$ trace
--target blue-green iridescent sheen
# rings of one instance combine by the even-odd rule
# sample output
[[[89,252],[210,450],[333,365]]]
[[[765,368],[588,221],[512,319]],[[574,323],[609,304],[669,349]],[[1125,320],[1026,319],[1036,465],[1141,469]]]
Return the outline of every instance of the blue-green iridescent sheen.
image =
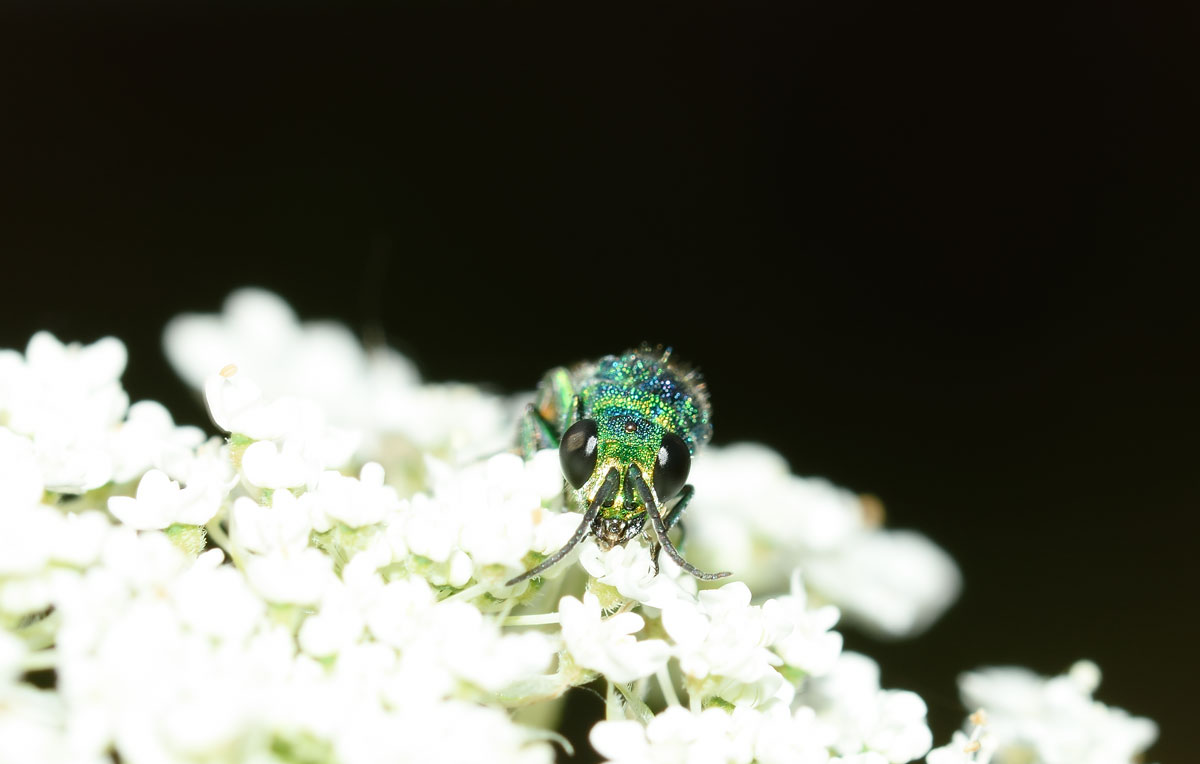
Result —
[[[595,471],[577,494],[584,505],[593,496],[610,469],[617,468],[622,480],[611,506],[601,508],[601,517],[629,519],[646,511],[627,477],[629,465],[636,464],[651,486],[664,434],[669,431],[684,441],[692,455],[711,439],[711,410],[705,385],[698,371],[670,361],[670,351],[645,346],[566,369],[554,369],[543,378],[536,406],[541,415],[561,433],[582,418],[596,421],[598,445]],[[673,497],[660,495],[660,503]]]
[[[692,455],[711,438],[711,411],[705,386],[698,372],[669,363],[669,352],[657,353],[646,347],[616,356],[607,356],[592,364],[583,364],[572,370],[574,385],[581,399],[584,418],[629,416],[640,425],[635,440],[645,440],[656,434],[660,440],[663,429],[672,432],[687,442]]]

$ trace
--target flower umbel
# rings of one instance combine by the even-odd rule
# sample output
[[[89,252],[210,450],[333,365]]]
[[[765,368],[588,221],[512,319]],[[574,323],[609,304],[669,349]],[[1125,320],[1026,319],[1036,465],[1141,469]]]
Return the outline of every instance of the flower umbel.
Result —
[[[927,756],[930,764],[1043,761],[1047,764],[1129,762],[1155,739],[1154,724],[1092,701],[1099,670],[1085,662],[1048,681],[1019,669],[989,669],[963,676],[964,700],[989,711],[933,752],[924,701],[912,692],[882,688],[872,659],[842,650],[841,616],[892,636],[914,635],[957,596],[959,573],[947,555],[922,536],[883,529],[868,500],[822,481],[793,476],[777,454],[754,444],[710,449],[695,463],[696,500],[688,511],[689,556],[713,569],[736,570],[743,580],[699,583],[664,556],[656,573],[641,538],[606,550],[591,541],[540,577],[504,585],[566,544],[581,520],[564,495],[557,451],[509,454],[520,404],[462,385],[422,385],[412,364],[391,349],[367,350],[340,324],[302,323],[282,299],[259,289],[231,295],[222,314],[177,317],[166,330],[166,353],[182,378],[204,396],[218,436],[179,424],[156,402],[132,403],[120,383],[126,348],[111,337],[84,347],[38,332],[23,352],[0,351],[0,754],[0,761],[153,763],[482,761],[549,764],[558,702],[572,686],[592,683],[606,694],[606,718],[591,729],[590,744],[609,761],[897,764]],[[33,678],[52,670],[54,689],[36,688]]]

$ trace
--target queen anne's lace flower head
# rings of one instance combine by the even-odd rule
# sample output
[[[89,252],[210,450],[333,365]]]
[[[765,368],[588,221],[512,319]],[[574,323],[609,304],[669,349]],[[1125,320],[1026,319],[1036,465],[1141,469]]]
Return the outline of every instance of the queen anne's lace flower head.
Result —
[[[881,689],[874,661],[842,650],[841,615],[891,636],[911,635],[932,621],[958,594],[958,569],[923,536],[882,529],[869,500],[819,480],[794,477],[778,455],[761,446],[711,447],[695,464],[696,498],[687,513],[689,557],[742,579],[702,588],[664,555],[655,566],[642,539],[606,550],[590,540],[541,576],[510,587],[505,583],[560,549],[579,527],[580,516],[565,499],[557,452],[509,453],[518,405],[466,385],[422,385],[411,363],[388,348],[366,349],[340,324],[302,323],[281,299],[258,289],[233,294],[221,315],[179,317],[166,330],[167,355],[185,381],[203,394],[219,437],[177,423],[157,402],[130,402],[120,383],[126,349],[111,337],[84,347],[39,332],[24,351],[0,353],[0,761],[169,763],[278,762],[551,762],[556,733],[541,729],[568,688],[592,682],[606,693],[606,719],[591,729],[590,742],[609,762],[896,764],[921,758],[932,746],[924,702],[910,691]],[[1032,757],[1050,764],[1127,762],[1153,741],[1154,725],[1091,700],[1099,672],[1082,663],[1067,676],[1046,681],[1020,670],[991,669],[964,677],[963,696],[992,714],[929,755],[930,764],[983,764]],[[52,669],[54,690],[36,689],[29,679]]]

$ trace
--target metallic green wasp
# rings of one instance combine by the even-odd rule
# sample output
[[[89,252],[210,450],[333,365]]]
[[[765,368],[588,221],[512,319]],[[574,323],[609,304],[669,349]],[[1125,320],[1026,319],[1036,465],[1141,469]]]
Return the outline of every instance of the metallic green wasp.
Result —
[[[541,448],[558,448],[564,476],[584,514],[581,524],[566,545],[532,569],[507,582],[508,586],[538,575],[565,557],[590,532],[604,549],[623,544],[642,533],[648,517],[651,525],[651,558],[657,573],[659,551],[664,548],[673,561],[693,576],[706,580],[722,579],[730,573],[703,573],[683,559],[668,537],[668,532],[679,520],[695,489],[686,483],[692,455],[711,438],[710,407],[706,388],[698,372],[670,361],[671,351],[642,346],[638,349],[569,368],[557,367],[543,377],[534,403],[529,404],[521,424],[521,447],[527,456]],[[666,504],[678,496],[674,506],[666,510]]]

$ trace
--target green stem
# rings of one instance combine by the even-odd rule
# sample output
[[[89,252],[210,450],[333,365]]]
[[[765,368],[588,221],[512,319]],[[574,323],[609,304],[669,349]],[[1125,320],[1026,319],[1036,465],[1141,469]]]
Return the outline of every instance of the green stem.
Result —
[[[503,619],[503,624],[507,626],[528,626],[537,625],[556,624],[560,622],[560,615],[557,613],[547,613],[544,614],[509,616]]]
[[[653,718],[653,714],[643,700],[632,693],[631,689],[627,685],[620,683],[616,683],[616,688],[624,699],[626,704],[626,708],[633,712],[635,718],[644,725],[648,725]],[[612,682],[609,687],[613,687]]]
[[[209,534],[217,545],[225,550],[237,568],[244,571],[244,559],[241,554],[239,549],[234,545],[230,538],[221,527],[220,522],[220,516],[213,519],[209,524],[205,526]]]
[[[669,706],[680,706],[681,704],[670,677],[668,668],[665,664],[656,674],[656,678],[659,684],[664,698]]]
[[[473,586],[468,587],[445,598],[443,602],[459,601],[464,600],[469,601],[474,598],[487,592],[489,585],[482,583],[478,583]]]
[[[624,720],[625,716],[622,710],[618,694],[612,681],[608,680],[606,683],[606,700],[605,704],[606,714],[606,720],[611,721]]]

